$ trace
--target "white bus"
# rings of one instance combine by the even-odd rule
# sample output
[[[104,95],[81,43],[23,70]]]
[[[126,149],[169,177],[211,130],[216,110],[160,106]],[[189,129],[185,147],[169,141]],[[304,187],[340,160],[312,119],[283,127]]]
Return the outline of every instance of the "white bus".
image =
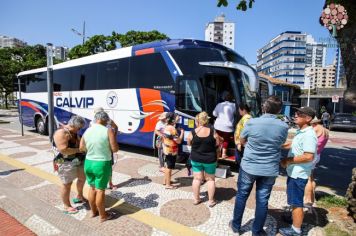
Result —
[[[94,118],[93,110],[97,107],[103,107],[118,126],[120,133],[117,137],[118,142],[149,148],[154,148],[155,137],[153,132],[159,115],[163,112],[177,112],[181,117],[179,124],[183,129],[188,130],[194,128],[194,116],[201,111],[206,111],[211,115],[215,106],[220,100],[220,94],[224,91],[229,91],[233,94],[235,103],[246,102],[256,116],[259,112],[260,106],[258,100],[258,81],[256,72],[248,64],[245,59],[230,49],[219,44],[203,41],[182,39],[184,40],[168,40],[160,41],[118,49],[53,65],[54,96],[54,112],[56,127],[67,122],[74,115],[79,115],[85,118],[88,122]],[[22,84],[21,91],[22,120],[24,125],[36,128],[39,133],[46,134],[47,130],[47,68],[40,68],[22,72],[18,74]],[[186,142],[182,146],[183,152],[187,151]],[[237,114],[236,120],[240,119]]]

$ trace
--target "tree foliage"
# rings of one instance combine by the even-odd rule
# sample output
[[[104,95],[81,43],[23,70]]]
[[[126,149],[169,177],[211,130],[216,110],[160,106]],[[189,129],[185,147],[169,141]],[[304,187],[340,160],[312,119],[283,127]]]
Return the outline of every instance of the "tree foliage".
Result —
[[[125,34],[119,34],[113,31],[111,35],[106,36],[102,35],[95,35],[91,37],[82,45],[78,45],[72,48],[69,53],[69,57],[72,59],[81,58],[79,57],[87,56],[106,51],[109,51],[118,48],[121,44],[121,47],[134,46],[132,45],[140,44],[153,41],[166,39],[169,38],[165,35],[155,30],[152,31],[145,32],[141,31],[129,31]]]
[[[42,67],[46,65],[46,48],[41,45],[32,46],[9,48],[0,48],[0,92],[4,93],[5,99],[5,105],[8,109],[8,96],[14,92],[14,83],[17,82],[16,77],[17,74],[22,71]]]
[[[253,6],[253,2],[254,4],[255,0],[248,0],[248,2],[247,4],[247,0],[239,0],[238,4],[236,5],[236,9],[239,10],[246,11],[247,9],[248,8],[252,8]],[[217,6],[220,7],[222,6],[227,7],[228,5],[228,0],[218,0],[218,2]]]

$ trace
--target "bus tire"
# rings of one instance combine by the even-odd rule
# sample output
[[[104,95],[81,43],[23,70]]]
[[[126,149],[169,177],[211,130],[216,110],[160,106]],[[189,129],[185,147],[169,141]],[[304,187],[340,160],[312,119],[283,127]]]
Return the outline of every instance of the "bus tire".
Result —
[[[44,121],[42,117],[38,117],[36,120],[36,130],[39,134],[43,135],[47,135],[47,125]]]

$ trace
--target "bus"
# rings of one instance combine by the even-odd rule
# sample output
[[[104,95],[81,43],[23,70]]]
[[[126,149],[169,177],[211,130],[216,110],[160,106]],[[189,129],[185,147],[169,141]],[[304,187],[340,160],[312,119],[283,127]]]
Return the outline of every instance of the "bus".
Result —
[[[176,112],[180,117],[179,124],[186,132],[194,128],[194,116],[202,111],[206,111],[212,118],[212,113],[216,105],[221,99],[222,91],[229,91],[234,97],[234,101],[237,105],[242,102],[247,103],[252,109],[254,115],[260,114],[260,106],[258,96],[258,78],[256,72],[243,57],[227,47],[211,42],[188,39],[167,40],[158,41],[114,50],[60,63],[53,66],[53,92],[55,127],[66,124],[72,115],[79,115],[85,118],[88,124],[94,117],[94,108],[103,107],[118,126],[120,132],[117,138],[118,143],[133,145],[149,148],[155,148],[155,139],[154,130],[159,115],[163,112]],[[21,82],[21,100],[22,116],[20,120],[24,125],[36,128],[39,133],[47,134],[47,102],[48,98],[47,89],[47,67],[20,72],[18,76]],[[188,150],[185,139],[181,150],[187,154]],[[236,122],[239,118],[236,113]]]

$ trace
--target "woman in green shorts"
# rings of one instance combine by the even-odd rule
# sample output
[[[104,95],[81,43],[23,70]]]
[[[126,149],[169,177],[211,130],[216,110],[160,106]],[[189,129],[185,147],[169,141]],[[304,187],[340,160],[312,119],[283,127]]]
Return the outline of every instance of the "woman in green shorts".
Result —
[[[111,158],[112,153],[117,152],[119,149],[116,139],[117,129],[108,128],[106,127],[110,119],[107,113],[103,111],[95,113],[95,124],[88,128],[81,139],[80,150],[87,152],[84,166],[84,170],[88,184],[90,185],[89,196],[88,198],[92,213],[92,218],[100,214],[100,221],[102,222],[113,218],[113,214],[105,211],[105,190],[110,179],[112,171]]]
[[[215,174],[217,158],[217,154],[216,149],[219,144],[219,138],[214,129],[208,126],[209,118],[207,112],[202,112],[197,115],[196,120],[196,124],[197,128],[190,133],[187,138],[188,145],[192,146],[191,151],[191,155],[190,155],[194,179],[192,185],[194,197],[194,205],[201,203],[200,194],[200,186],[204,176],[208,186],[208,193],[209,201],[208,206],[211,207],[215,206],[216,202],[214,198],[215,190]]]

